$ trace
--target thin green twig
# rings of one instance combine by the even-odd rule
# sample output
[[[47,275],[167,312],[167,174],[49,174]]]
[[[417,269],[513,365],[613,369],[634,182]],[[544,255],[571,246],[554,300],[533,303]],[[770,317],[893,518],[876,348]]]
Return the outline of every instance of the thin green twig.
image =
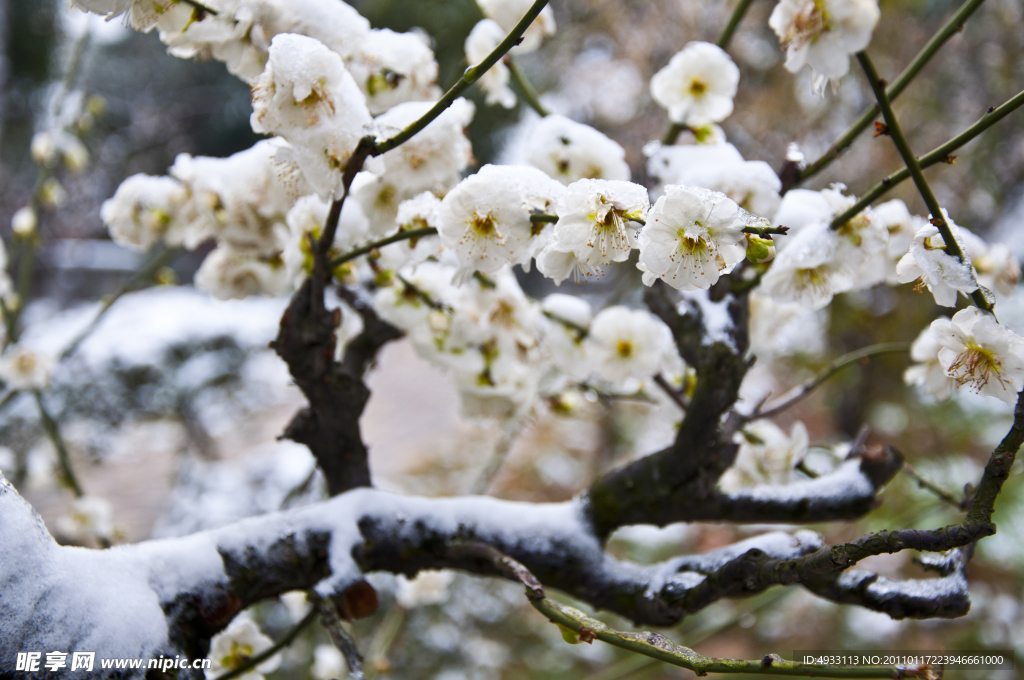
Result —
[[[270,658],[279,651],[291,644],[297,636],[317,618],[318,613],[315,608],[311,608],[310,612],[294,626],[276,643],[259,654],[250,658],[243,664],[217,677],[213,680],[230,680],[244,674]]]
[[[885,90],[890,101],[894,101],[904,90],[947,40],[961,30],[966,20],[985,0],[967,0],[927,43],[902,72]],[[863,112],[859,118],[837,139],[821,157],[800,172],[799,181],[808,179],[822,170],[838,157],[871,123],[880,113],[878,106],[872,106]]]
[[[729,20],[719,37],[717,43],[718,47],[727,50],[730,42],[737,28],[748,9],[754,0],[740,0],[731,15]]]
[[[949,163],[953,161],[952,152],[965,145],[1024,104],[1024,90],[998,107],[990,107],[979,120],[959,134],[919,158],[919,165],[924,169],[939,163]],[[831,228],[837,229],[890,190],[910,177],[911,173],[907,167],[903,167],[882,180],[869,190],[850,208],[832,221]]]
[[[548,116],[550,112],[546,109],[540,101],[538,94],[513,56],[510,54],[505,57],[505,62],[510,72],[512,81],[517,88],[521,97],[532,109],[542,117]]]
[[[958,259],[964,266],[971,267],[971,261],[963,251],[955,238],[938,201],[924,176],[920,163],[914,154],[905,136],[893,111],[883,83],[870,57],[864,52],[859,52],[856,56],[868,79],[882,112],[886,124],[888,136],[893,140],[931,214],[931,221],[941,233],[947,252]],[[969,296],[978,307],[987,311],[992,311],[993,306],[979,287]]]
[[[423,227],[423,228],[401,231],[391,236],[370,243],[366,245],[348,252],[333,259],[330,263],[331,269],[364,255],[371,253],[374,250],[396,242],[429,236],[437,234],[437,230],[432,227]]]
[[[965,510],[969,499],[965,496],[959,500],[932,480],[915,469],[908,463],[904,461],[902,471],[916,482],[918,486],[930,492],[944,502],[959,510]]]
[[[743,419],[746,421],[773,416],[789,408],[805,397],[816,388],[845,367],[872,356],[889,353],[900,353],[910,351],[910,342],[891,342],[873,345],[847,353],[832,362],[821,372],[809,381],[795,387],[780,397],[773,406],[764,410],[759,408]]]
[[[500,60],[515,46],[519,43],[521,37],[547,4],[549,0],[536,0],[516,25],[483,61],[466,69],[461,79],[452,86],[433,107],[417,120],[391,138],[375,143],[372,155],[380,155],[397,147],[410,139],[427,126],[445,110],[467,89],[477,81],[480,77]]]
[[[178,249],[168,249],[161,246],[155,256],[138,270],[114,293],[104,300],[96,314],[88,325],[71,341],[59,355],[59,361],[65,360],[74,354],[83,341],[94,331],[104,316],[109,310],[121,297],[137,288],[141,283],[151,280],[156,271],[173,259],[182,251]]]
[[[69,454],[56,422],[46,408],[39,390],[33,392],[36,401],[41,422],[43,428],[54,447],[57,453],[59,462],[66,482],[72,490],[76,497],[82,497],[84,493],[71,464]]]

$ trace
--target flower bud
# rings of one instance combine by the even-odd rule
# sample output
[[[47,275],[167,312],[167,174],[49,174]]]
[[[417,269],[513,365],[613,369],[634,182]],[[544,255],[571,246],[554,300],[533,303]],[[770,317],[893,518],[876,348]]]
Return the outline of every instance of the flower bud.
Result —
[[[35,210],[30,206],[25,206],[16,211],[12,217],[11,224],[12,229],[15,235],[21,237],[26,237],[32,235],[35,231],[38,225],[38,219]]]
[[[49,207],[58,207],[64,203],[67,198],[67,192],[56,178],[51,177],[45,181],[40,189],[39,196],[40,201],[45,205]]]
[[[747,243],[746,258],[751,262],[755,264],[761,264],[766,263],[774,259],[776,253],[774,241],[769,238],[765,238],[752,234],[747,234]]]
[[[32,138],[30,148],[32,157],[35,163],[39,165],[48,167],[53,165],[57,160],[58,150],[50,134],[43,132],[35,134]]]

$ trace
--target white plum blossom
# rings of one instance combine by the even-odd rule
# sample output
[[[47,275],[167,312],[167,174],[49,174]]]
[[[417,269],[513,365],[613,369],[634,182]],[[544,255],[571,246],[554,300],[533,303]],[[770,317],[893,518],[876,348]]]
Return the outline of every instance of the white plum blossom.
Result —
[[[170,177],[160,177],[138,174],[130,177],[121,183],[113,197],[104,201],[99,214],[115,243],[135,250],[145,250],[158,241],[171,246],[182,245],[186,239],[185,225],[180,218],[180,212],[187,199],[186,189],[180,182]]]
[[[197,288],[208,292],[215,298],[223,300],[243,298],[256,295],[278,295],[286,289],[288,281],[287,271],[280,256],[267,257],[248,251],[240,251],[227,244],[222,244],[208,254],[195,275],[194,282]]]
[[[924,393],[937,400],[944,400],[950,397],[957,382],[947,374],[944,367],[940,362],[938,356],[942,347],[937,330],[932,324],[924,329],[912,344],[910,352],[911,358],[915,363],[904,371],[904,381],[909,385],[915,385],[921,388]]]
[[[367,98],[367,105],[372,115],[382,113],[403,102],[432,101],[440,98],[441,92],[437,84],[438,67],[432,51],[423,36],[415,32],[398,33],[385,28],[370,30],[345,61],[347,68]]]
[[[329,198],[340,186],[345,165],[371,121],[364,96],[343,64],[341,57],[313,38],[283,33],[275,37],[270,47],[267,68],[255,81],[252,96],[254,111],[250,120],[253,131],[280,135],[291,144],[295,160],[308,181],[323,198]]]
[[[112,508],[109,501],[99,496],[87,496],[76,498],[68,512],[57,519],[55,527],[57,531],[64,539],[78,543],[84,543],[92,540],[109,541],[113,535],[114,531]]]
[[[502,38],[514,28],[534,3],[533,0],[477,0],[478,5],[486,17],[497,24],[502,32]],[[549,5],[543,8],[540,13],[523,34],[521,43],[513,49],[513,53],[522,54],[535,51],[539,47],[545,38],[554,35],[556,28],[553,10]]]
[[[648,161],[648,172],[659,179],[663,186],[672,184],[698,186],[724,193],[746,211],[759,216],[770,217],[779,209],[781,182],[773,169],[763,161],[746,161],[733,145],[727,143],[712,144],[660,146]]]
[[[529,260],[533,238],[537,235],[530,219],[531,211],[538,208],[540,203],[548,203],[562,190],[562,186],[534,168],[519,166],[500,166],[488,165],[463,181],[444,197],[440,208],[438,229],[444,246],[455,253],[462,268],[467,271],[494,272],[507,263],[524,263]]]
[[[937,227],[930,223],[926,223],[917,231],[909,251],[898,263],[896,273],[900,283],[919,281],[932,293],[937,304],[949,307],[955,307],[958,291],[968,295],[977,289],[978,285],[972,266],[962,262],[956,257],[947,253],[944,240]],[[947,223],[962,252],[966,253],[959,226],[947,218]]]
[[[570,184],[557,206],[558,221],[554,229],[555,246],[557,250],[573,253],[580,264],[593,268],[612,262],[626,261],[635,245],[634,227],[626,224],[633,220],[643,220],[650,206],[646,188],[626,181],[584,179]]]
[[[450,596],[449,588],[456,574],[450,570],[422,570],[411,580],[403,576],[398,576],[398,586],[395,597],[398,604],[407,609],[434,604],[441,604],[447,601]]]
[[[631,379],[641,381],[649,379],[660,370],[665,357],[672,342],[671,333],[662,321],[646,310],[633,310],[620,306],[605,308],[594,317],[584,343],[587,356],[596,375],[602,379],[614,385],[622,385]]]
[[[796,477],[795,469],[807,453],[809,446],[809,440],[806,428],[802,422],[796,421],[788,435],[774,423],[766,420],[760,420],[749,423],[734,437],[740,446],[734,464],[721,477],[719,485],[725,493],[737,493],[745,489],[767,484],[780,485],[791,483]]]
[[[772,262],[768,271],[762,279],[761,288],[764,293],[782,302],[798,302],[813,311],[826,307],[835,294],[852,289],[853,281],[849,267],[836,257],[839,241],[838,235],[823,223],[806,227],[797,232],[795,236],[787,238],[785,246]]]
[[[814,90],[820,92],[828,81],[835,83],[848,72],[850,55],[865,49],[870,43],[873,31],[880,17],[878,0],[779,0],[769,19],[769,25],[774,30],[786,52],[785,68],[795,74],[806,64],[810,65],[815,75]]]
[[[48,385],[51,373],[55,365],[52,357],[46,353],[21,344],[8,348],[0,359],[0,378],[10,390],[42,390]]]
[[[226,629],[212,638],[208,657],[212,662],[211,667],[206,672],[208,678],[214,678],[240,667],[252,658],[273,646],[273,640],[261,632],[257,624],[245,616],[239,616]],[[280,666],[281,654],[275,654],[252,669],[239,677],[243,680],[262,680],[264,674],[272,672]]]
[[[592,127],[576,122],[557,114],[549,114],[538,122],[528,141],[527,162],[567,185],[581,179],[630,180],[629,166],[625,161],[625,151],[620,145]]]
[[[955,381],[958,387],[966,388],[975,393],[998,398],[1011,405],[1016,403],[1018,393],[1024,388],[1024,338],[998,323],[993,316],[974,306],[958,311],[951,319],[938,319],[932,322],[931,329],[941,348],[938,352],[937,359],[947,375]]]
[[[473,65],[480,64],[497,46],[505,36],[505,33],[497,23],[490,19],[483,19],[476,24],[466,39],[464,49],[468,62]],[[499,105],[508,109],[513,108],[517,100],[516,96],[509,86],[511,74],[509,68],[499,61],[481,75],[477,82],[484,91],[486,105]]]
[[[728,54],[716,45],[704,42],[695,41],[687,44],[681,51],[674,55],[668,64],[654,75],[651,81],[651,94],[655,101],[668,110],[671,121],[691,127],[701,127],[710,123],[717,123],[728,117],[733,112],[733,102],[739,83],[739,70]]]
[[[744,258],[746,250],[746,237],[743,230],[747,225],[740,208],[724,194],[696,187],[670,185],[648,213],[646,225],[638,237],[641,269],[645,272],[644,283],[651,286],[658,277],[677,289],[686,290],[707,289],[717,281],[722,273],[727,273]]]
[[[11,229],[14,234],[21,237],[28,236],[34,233],[38,227],[38,216],[35,210],[32,206],[24,206],[16,211],[12,216],[11,221]]]

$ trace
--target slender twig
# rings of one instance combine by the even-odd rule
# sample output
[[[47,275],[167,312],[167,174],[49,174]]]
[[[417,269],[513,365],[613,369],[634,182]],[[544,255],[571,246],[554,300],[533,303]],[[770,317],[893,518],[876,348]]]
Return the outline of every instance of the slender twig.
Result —
[[[76,351],[81,344],[96,328],[104,316],[115,303],[124,295],[134,290],[142,283],[151,280],[156,271],[173,259],[182,251],[178,249],[168,249],[161,246],[155,256],[141,268],[134,273],[118,290],[103,301],[92,320],[65,348],[58,356],[60,361],[67,359]]]
[[[989,108],[981,119],[948,141],[922,156],[918,160],[922,169],[941,163],[953,163],[952,152],[968,143],[1009,114],[1024,104],[1024,90],[998,107]],[[832,221],[831,228],[836,229],[846,223],[880,197],[911,176],[909,169],[905,166],[882,180],[869,190],[851,207]]]
[[[513,420],[502,429],[492,451],[491,455],[472,486],[470,493],[474,495],[485,494],[489,489],[508,456],[514,443],[521,431],[520,425],[525,418],[520,417]]]
[[[843,355],[831,363],[821,372],[809,381],[795,387],[778,399],[775,404],[765,410],[757,409],[749,415],[744,417],[743,421],[749,421],[754,419],[771,417],[789,408],[805,397],[816,388],[845,367],[869,357],[889,353],[909,352],[910,342],[892,342],[872,345]]]
[[[897,78],[885,89],[890,102],[896,99],[947,40],[961,30],[966,19],[981,5],[984,0],[967,0],[920,51]],[[879,107],[873,106],[863,112],[859,118],[837,139],[821,157],[801,171],[798,177],[799,181],[803,181],[818,173],[839,156],[871,123],[879,115]]]
[[[783,660],[779,655],[767,655],[761,659],[748,660],[708,657],[689,648],[677,645],[658,633],[644,632],[620,632],[574,608],[543,597],[536,599],[528,593],[530,604],[552,622],[569,629],[578,635],[581,641],[597,640],[677,666],[691,670],[701,676],[711,673],[732,673],[816,677],[857,678],[894,678],[916,676],[917,672],[911,668],[874,666],[836,666],[809,664]]]
[[[742,230],[743,233],[752,234],[762,236],[774,234],[783,235],[787,234],[789,230],[789,227],[780,225],[776,227],[769,226],[767,227],[763,227],[745,226]]]
[[[196,0],[182,0],[186,3],[203,12],[205,12],[214,16],[218,15],[217,11]]]
[[[590,333],[588,328],[547,310],[543,310],[542,314],[546,317],[562,325],[567,329],[576,332],[576,341],[580,342]]]
[[[70,486],[76,497],[82,497],[84,493],[71,465],[69,454],[65,443],[61,435],[57,424],[46,408],[40,391],[35,390],[34,394],[42,426],[47,435],[57,452],[58,458],[66,483]]]
[[[904,462],[902,470],[917,483],[919,487],[924,489],[930,492],[944,502],[959,510],[965,510],[969,499],[966,495],[959,500],[950,493],[936,484],[934,481],[917,471],[908,463]]]
[[[559,219],[557,215],[546,214],[542,213],[535,213],[530,215],[530,220],[533,224],[556,223]]]
[[[674,388],[665,378],[661,373],[654,376],[653,380],[670,398],[674,402],[685,412],[690,408],[689,401],[683,392]]]
[[[635,652],[679,667],[686,668],[702,676],[710,672],[821,677],[897,678],[915,674],[916,669],[906,669],[899,667],[851,667],[808,664],[786,661],[777,655],[768,655],[759,660],[744,660],[707,657],[689,648],[677,645],[658,633],[644,632],[627,633],[618,631],[576,609],[547,598],[542,584],[523,564],[491,547],[483,544],[467,543],[450,548],[450,553],[489,561],[499,574],[524,586],[526,596],[531,605],[552,622],[574,633],[580,642],[592,643],[595,639],[629,651]]]
[[[401,231],[391,236],[370,243],[348,252],[331,260],[330,265],[332,269],[340,265],[362,256],[370,253],[374,250],[397,242],[435,235],[437,234],[437,230],[432,227],[424,227],[422,228]]]
[[[279,651],[290,645],[299,634],[317,618],[318,612],[312,607],[308,614],[286,633],[280,640],[262,652],[250,658],[241,665],[217,677],[213,680],[230,680],[244,674],[273,656]]]
[[[856,56],[863,69],[878,102],[885,120],[888,135],[893,141],[908,168],[918,190],[932,215],[931,222],[937,227],[943,238],[947,253],[956,258],[966,267],[971,268],[971,262],[958,243],[949,225],[938,201],[924,176],[922,169],[907,140],[892,109],[891,104],[885,92],[885,87],[870,57],[864,52],[859,52]],[[979,286],[970,296],[978,307],[988,311],[992,311],[992,305]]]
[[[388,667],[387,654],[392,644],[401,631],[406,618],[406,610],[399,606],[393,606],[385,613],[384,618],[380,623],[370,644],[367,656],[371,662],[364,670],[367,680],[371,680],[377,676],[380,669]]]
[[[536,0],[516,25],[483,61],[466,69],[461,79],[453,85],[431,109],[421,117],[393,137],[375,144],[374,155],[379,155],[397,147],[411,138],[426,127],[454,102],[457,98],[517,44],[524,33],[548,3],[548,0]]]
[[[513,56],[510,54],[505,57],[505,62],[510,72],[512,82],[517,88],[521,97],[532,109],[542,117],[549,115],[549,112],[540,101],[538,94]]]
[[[662,145],[669,146],[674,144],[680,134],[689,128],[687,125],[673,121],[661,140]]]
[[[314,610],[320,614],[321,623],[328,632],[333,643],[343,654],[349,669],[349,677],[353,680],[365,680],[362,668],[363,658],[350,634],[343,626],[336,607],[333,601],[317,597],[314,604]]]
[[[728,49],[729,44],[738,26],[753,0],[739,0],[728,21],[718,39],[717,45],[724,50]]]

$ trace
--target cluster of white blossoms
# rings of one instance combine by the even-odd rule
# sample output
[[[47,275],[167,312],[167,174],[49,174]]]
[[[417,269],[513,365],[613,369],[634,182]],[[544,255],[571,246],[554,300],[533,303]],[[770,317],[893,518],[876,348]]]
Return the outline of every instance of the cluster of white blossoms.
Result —
[[[981,286],[1003,296],[1013,293],[1021,273],[1008,247],[989,244],[948,220],[969,263],[950,256],[936,227],[894,200],[834,224],[856,201],[839,185],[820,191],[793,189],[781,197],[782,181],[766,162],[744,159],[719,126],[733,111],[740,71],[722,48],[693,41],[651,79],[651,95],[683,133],[676,144],[653,143],[644,148],[653,190],[633,182],[623,147],[600,131],[558,114],[526,120],[516,165],[486,165],[467,175],[475,161],[466,130],[475,114],[473,103],[459,98],[408,141],[365,163],[350,187],[328,255],[335,280],[366,290],[378,315],[405,332],[420,355],[451,374],[466,416],[515,422],[546,401],[592,389],[609,394],[636,394],[657,375],[673,381],[688,374],[665,324],[648,312],[615,305],[597,310],[579,297],[555,294],[536,301],[525,294],[512,267],[535,268],[557,284],[595,275],[634,257],[644,285],[664,283],[696,299],[728,273],[751,283],[751,352],[767,363],[780,355],[820,350],[823,322],[819,312],[839,293],[915,281],[947,306]],[[226,159],[179,157],[166,177],[131,176],[104,205],[101,214],[115,241],[129,247],[216,245],[196,274],[195,284],[220,298],[281,294],[299,287],[314,268],[314,244],[322,239],[333,200],[339,197],[347,162],[365,137],[387,141],[425,116],[439,96],[433,52],[419,34],[373,29],[356,11],[338,0],[209,0],[213,15],[178,0],[74,0],[86,10],[123,15],[140,31],[155,28],[176,56],[212,55],[253,86],[252,129],[274,137]],[[1016,336],[976,309],[936,323],[915,343],[907,379],[942,397],[961,386],[1008,400],[1024,381],[1024,362]],[[781,0],[770,21],[788,51],[786,66],[793,72],[808,62],[817,74],[817,88],[846,74],[850,54],[867,46],[878,17],[876,0]],[[807,449],[807,431],[799,424],[788,434],[764,421],[745,427],[736,464],[721,481],[728,492],[755,484],[788,484]],[[534,4],[529,0],[478,0],[485,18],[474,27],[465,44],[467,63],[480,64]],[[500,61],[478,79],[489,105],[515,106],[508,63]],[[534,51],[554,29],[553,13],[546,7],[511,54]],[[337,347],[338,354],[363,329],[361,317],[342,302]],[[382,247],[366,247],[393,236],[401,239]]]
[[[138,31],[156,30],[171,54],[183,58],[210,56],[225,63],[231,73],[251,84],[264,72],[274,38],[284,33],[314,38],[343,60],[372,113],[380,113],[401,102],[433,100],[441,94],[436,84],[437,66],[433,52],[420,33],[397,33],[387,29],[372,29],[368,21],[350,6],[338,0],[210,0],[204,4],[211,13],[182,0],[73,0],[73,4],[83,10],[111,17],[125,15],[129,24]]]
[[[874,29],[880,18],[878,0],[781,0],[770,15],[769,24],[778,36],[781,45],[786,51],[785,68],[795,74],[807,63],[814,73],[813,88],[816,92],[822,92],[826,83],[832,82],[834,87],[849,70],[850,55],[863,50],[869,45]]]

